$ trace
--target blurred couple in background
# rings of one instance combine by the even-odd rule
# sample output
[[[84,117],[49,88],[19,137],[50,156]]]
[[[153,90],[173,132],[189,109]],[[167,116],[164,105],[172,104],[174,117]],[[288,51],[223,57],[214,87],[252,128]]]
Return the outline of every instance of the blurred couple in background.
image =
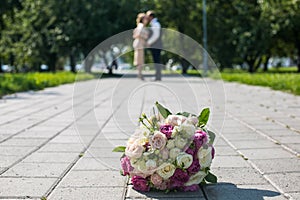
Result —
[[[155,81],[161,81],[161,70],[160,57],[162,46],[161,33],[161,26],[153,11],[149,11],[146,13],[139,13],[136,20],[137,26],[133,32],[133,39],[134,57],[133,64],[137,67],[138,73],[138,79],[145,80],[142,74],[142,70],[144,63],[145,59],[144,48],[150,49],[152,56],[155,69]],[[150,26],[148,29],[148,25]]]

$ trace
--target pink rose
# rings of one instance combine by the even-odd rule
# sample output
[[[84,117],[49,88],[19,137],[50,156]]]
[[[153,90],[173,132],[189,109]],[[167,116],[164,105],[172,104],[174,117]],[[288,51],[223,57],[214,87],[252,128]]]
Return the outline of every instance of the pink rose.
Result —
[[[174,126],[172,127],[176,126],[180,126],[184,121],[186,121],[187,118],[185,116],[179,115],[169,115],[166,120],[167,122],[167,124]]]
[[[157,174],[152,174],[150,179],[154,186],[157,187],[161,185],[163,181],[162,177]]]
[[[131,166],[130,159],[126,156],[122,158],[121,161],[121,166],[123,171],[123,175],[129,175],[129,174],[134,168]]]
[[[125,150],[125,155],[129,156],[131,158],[137,158],[141,157],[144,150],[144,147],[136,142],[132,143],[134,144],[127,145],[126,149]]]
[[[150,141],[150,143],[153,149],[161,149],[165,147],[167,140],[166,136],[162,133],[158,131],[156,131],[152,137]]]
[[[150,191],[150,185],[149,187],[148,182],[145,178],[138,176],[133,176],[131,180],[134,189],[139,191],[146,192]]]
[[[173,126],[167,124],[165,125],[161,125],[160,128],[160,132],[161,132],[166,135],[167,138],[170,139],[172,134]]]
[[[169,185],[169,183],[165,181],[164,181],[159,185],[155,187],[160,190],[164,190],[168,189]]]

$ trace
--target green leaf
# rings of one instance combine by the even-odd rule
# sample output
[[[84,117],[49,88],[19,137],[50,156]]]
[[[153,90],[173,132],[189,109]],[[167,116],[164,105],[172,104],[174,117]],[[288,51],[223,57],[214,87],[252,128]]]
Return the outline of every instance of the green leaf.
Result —
[[[212,183],[217,183],[217,177],[213,174],[209,172],[208,172],[207,176],[205,178],[206,181]]]
[[[168,115],[172,114],[168,109],[164,107],[160,104],[157,102],[155,103],[157,104],[155,104],[158,109],[158,110],[162,116],[163,118],[167,118],[168,116]]]
[[[176,113],[176,115],[181,115],[186,117],[193,116],[197,116],[194,114],[192,114],[188,112],[178,112],[180,113]]]
[[[115,147],[112,151],[113,152],[125,152],[126,147],[124,146],[117,146],[119,147]]]
[[[198,117],[198,126],[200,127],[204,127],[207,123],[209,118],[210,110],[209,108],[204,108],[206,109],[203,109],[201,113]]]
[[[209,130],[207,130],[209,137],[209,144],[211,144],[212,145],[215,139],[216,135],[215,133]]]

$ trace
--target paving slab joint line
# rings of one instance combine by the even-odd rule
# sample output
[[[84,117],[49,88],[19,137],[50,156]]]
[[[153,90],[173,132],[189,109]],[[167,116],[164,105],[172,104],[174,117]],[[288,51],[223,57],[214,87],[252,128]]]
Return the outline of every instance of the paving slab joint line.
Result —
[[[249,165],[260,173],[263,177],[264,178],[280,193],[286,198],[289,199],[291,199],[291,196],[283,191],[282,190],[279,186],[278,186],[271,180],[267,177],[266,176],[263,171],[262,171],[251,161],[246,157],[225,137],[222,133],[218,133],[219,136],[232,148],[246,161]]]
[[[0,144],[4,142],[21,133],[26,131],[27,130],[40,124],[49,120],[50,119],[51,119],[55,116],[59,115],[65,112],[71,108],[73,108],[75,105],[71,104],[73,105],[55,114],[50,116],[51,117],[47,117],[47,118],[40,121],[28,127],[27,127],[8,137],[3,140],[0,141]],[[89,98],[85,98],[85,99],[78,103],[76,105],[79,105],[86,102],[87,99],[89,99]],[[105,92],[111,88],[107,88],[101,91],[101,92]],[[100,94],[100,92],[98,93]]]
[[[295,132],[300,133],[300,131],[283,123],[271,117],[266,116],[261,114],[261,113],[256,112],[250,109],[248,109],[250,112],[258,114],[258,115],[267,120],[271,120],[272,122],[277,124],[281,126],[289,129]]]
[[[84,150],[80,153],[79,153],[78,157],[74,160],[57,180],[49,189],[43,196],[46,198],[48,198],[58,185],[62,180],[75,165],[77,163],[84,153],[86,153],[88,149],[95,140],[99,135],[107,124],[110,121],[114,114],[121,106],[124,101],[121,101],[121,102],[116,108],[112,114],[110,115],[101,127],[99,131],[97,131],[95,135],[91,140]],[[90,109],[79,118],[81,118],[90,112],[101,104],[109,99],[109,97],[102,100],[99,104],[95,105],[92,109]],[[126,98],[127,98],[126,96],[123,100]],[[72,124],[74,123],[73,121]]]
[[[298,156],[299,158],[300,154],[287,146],[283,144],[282,144],[278,141],[271,137],[259,130],[258,130],[254,127],[250,125],[244,121],[241,120],[235,117],[231,114],[227,112],[228,116],[238,122],[244,125],[257,133],[276,144],[280,146],[287,151],[292,154],[296,156],[297,158]]]
[[[128,176],[126,176],[126,180],[124,186],[124,188],[122,196],[122,200],[126,200],[127,196],[126,198],[128,192],[128,188],[129,180]]]
[[[204,186],[200,186],[201,192],[202,190],[203,195],[206,200],[209,200],[207,195],[203,187]]]

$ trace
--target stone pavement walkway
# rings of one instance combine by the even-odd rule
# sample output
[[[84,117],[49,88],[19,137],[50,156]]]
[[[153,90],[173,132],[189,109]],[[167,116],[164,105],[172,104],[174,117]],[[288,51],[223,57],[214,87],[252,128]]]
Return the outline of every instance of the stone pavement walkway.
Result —
[[[73,84],[65,85],[36,92],[19,93],[0,100],[0,199],[99,199],[202,199],[228,199],[232,200],[245,199],[300,199],[300,163],[299,159],[300,149],[300,97],[260,87],[249,86],[212,80],[189,77],[172,76],[164,77],[163,82],[140,81],[129,75],[122,78],[102,79],[76,83],[75,90]],[[209,126],[217,132],[216,146],[216,157],[213,162],[212,171],[219,177],[219,184],[203,187],[201,191],[194,193],[173,193],[152,192],[145,194],[134,191],[126,178],[119,175],[119,154],[110,152],[115,145],[124,145],[137,124],[137,119],[141,112],[151,113],[153,103],[158,100],[175,112],[184,110],[196,113],[206,106],[210,107],[212,111]]]

